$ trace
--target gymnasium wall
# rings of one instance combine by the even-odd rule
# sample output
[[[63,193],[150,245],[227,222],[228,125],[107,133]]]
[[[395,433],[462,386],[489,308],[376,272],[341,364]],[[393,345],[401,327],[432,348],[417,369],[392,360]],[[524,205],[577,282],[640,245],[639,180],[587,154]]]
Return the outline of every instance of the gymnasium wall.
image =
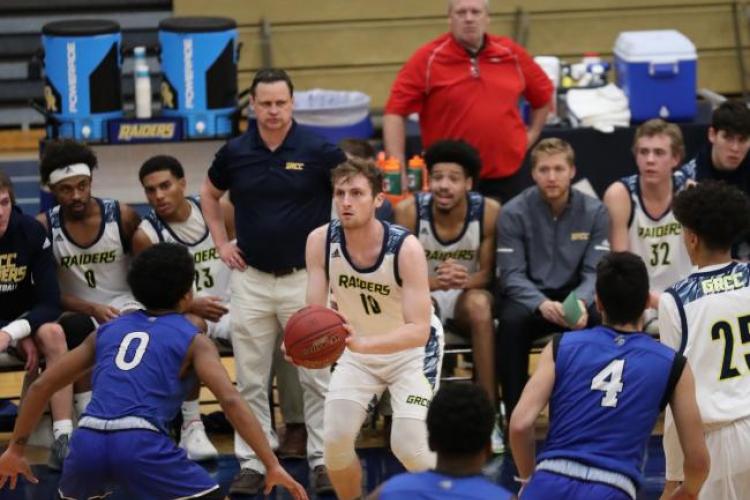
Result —
[[[262,19],[268,23],[268,46],[273,65],[288,69],[298,88],[360,89],[372,96],[375,109],[383,106],[395,74],[403,63],[418,46],[447,30],[446,0],[185,0],[173,0],[174,15],[220,15],[236,18],[243,47],[240,64],[240,89],[248,86],[254,71],[263,65]],[[491,32],[504,35],[525,34],[526,46],[533,55],[556,55],[575,62],[584,51],[596,51],[606,57],[610,56],[618,33],[625,30],[676,29],[684,33],[696,44],[699,54],[698,85],[725,94],[740,94],[742,87],[735,46],[734,3],[720,0],[525,0],[491,0]],[[741,46],[744,51],[750,50],[748,6],[740,3],[737,9]]]

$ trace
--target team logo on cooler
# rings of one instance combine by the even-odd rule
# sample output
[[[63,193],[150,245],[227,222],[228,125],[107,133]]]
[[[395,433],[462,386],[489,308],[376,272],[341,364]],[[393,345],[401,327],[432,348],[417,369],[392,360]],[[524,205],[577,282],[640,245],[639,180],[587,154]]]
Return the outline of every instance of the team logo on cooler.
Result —
[[[185,97],[185,107],[188,109],[194,109],[194,98],[195,94],[194,87],[194,77],[193,54],[193,42],[192,38],[187,38],[183,40],[183,53],[184,75]]]
[[[68,94],[68,111],[71,113],[77,113],[77,104],[78,100],[77,87],[76,58],[77,58],[76,51],[76,45],[73,41],[66,44],[67,64]]]
[[[175,138],[176,132],[176,128],[174,122],[167,122],[163,123],[124,123],[120,126],[117,138],[120,141],[127,142],[136,139],[171,139]]]

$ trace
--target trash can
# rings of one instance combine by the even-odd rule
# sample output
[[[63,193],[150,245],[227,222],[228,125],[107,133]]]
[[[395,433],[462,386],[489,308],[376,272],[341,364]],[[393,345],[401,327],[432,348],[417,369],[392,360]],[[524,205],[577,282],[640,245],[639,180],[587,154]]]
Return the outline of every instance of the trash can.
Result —
[[[317,89],[306,91],[294,91],[294,118],[300,125],[321,135],[335,145],[345,138],[369,139],[373,134],[373,128],[370,116],[370,97],[362,92],[354,91],[341,91]]]
[[[161,47],[161,65],[164,79],[161,86],[162,112],[165,116],[176,116],[184,118],[186,135],[192,138],[226,136],[232,133],[232,115],[236,111],[237,99],[237,34],[236,23],[233,19],[217,17],[173,17],[160,21],[159,26],[159,40]]]
[[[42,30],[42,41],[44,52],[45,85],[44,90],[46,111],[58,122],[57,133],[62,137],[91,141],[100,141],[106,136],[106,120],[123,117],[121,97],[121,57],[120,52],[121,36],[119,23],[106,20],[69,20],[47,23]]]

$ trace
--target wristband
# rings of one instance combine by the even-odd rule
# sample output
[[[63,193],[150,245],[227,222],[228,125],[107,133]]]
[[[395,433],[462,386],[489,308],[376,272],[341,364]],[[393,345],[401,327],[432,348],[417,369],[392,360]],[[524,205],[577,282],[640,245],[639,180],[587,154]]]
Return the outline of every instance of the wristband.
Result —
[[[10,335],[11,339],[15,341],[23,339],[31,334],[31,327],[29,322],[25,319],[18,319],[4,326],[0,330],[4,331]]]

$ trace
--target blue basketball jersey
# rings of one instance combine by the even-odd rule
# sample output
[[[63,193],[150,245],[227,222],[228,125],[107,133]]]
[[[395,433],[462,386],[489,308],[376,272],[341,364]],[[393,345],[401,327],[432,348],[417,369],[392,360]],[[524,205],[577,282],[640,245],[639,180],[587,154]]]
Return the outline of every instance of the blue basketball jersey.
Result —
[[[96,341],[96,359],[93,375],[93,395],[84,415],[109,420],[130,417],[140,417],[148,421],[165,433],[169,422],[177,415],[188,389],[195,382],[194,377],[180,378],[180,371],[189,346],[199,330],[182,315],[174,313],[162,316],[150,316],[143,311],[135,311],[119,317],[99,328]]]
[[[676,352],[642,333],[621,333],[603,325],[589,330],[567,333],[555,340],[555,382],[550,401],[550,426],[547,441],[537,460],[557,458],[567,459],[628,476],[638,485],[641,479],[641,469],[646,444],[660,412],[669,400],[683,363],[676,363]]]
[[[512,498],[511,493],[480,475],[461,477],[450,476],[433,471],[425,471],[418,473],[408,473],[397,475],[386,482],[381,490],[379,498],[383,500],[446,500],[450,499],[483,500],[489,499],[498,500],[504,500]]]

